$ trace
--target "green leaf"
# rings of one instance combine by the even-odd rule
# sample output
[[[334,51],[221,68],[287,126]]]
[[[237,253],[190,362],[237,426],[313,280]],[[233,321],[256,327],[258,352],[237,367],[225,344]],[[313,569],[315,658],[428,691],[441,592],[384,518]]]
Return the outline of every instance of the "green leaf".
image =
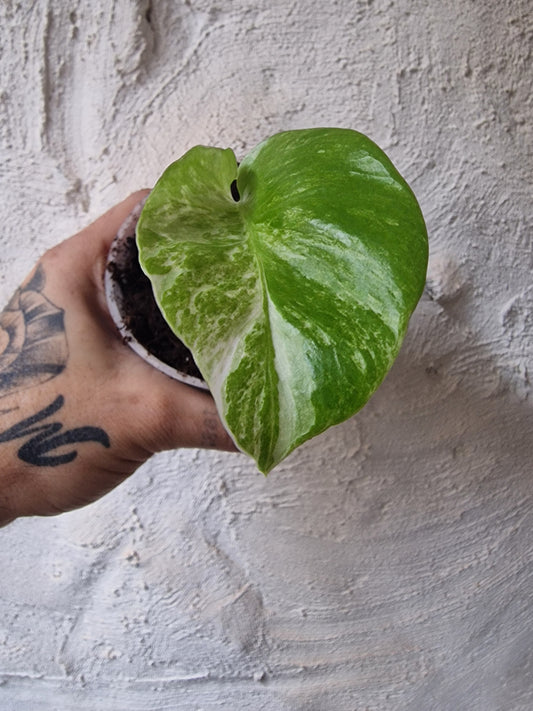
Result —
[[[369,138],[349,129],[323,128],[279,133],[260,144],[238,165],[232,150],[197,146],[165,170],[146,202],[137,229],[141,265],[152,281],[156,298],[170,327],[191,350],[217,404],[220,415],[238,447],[256,460],[258,468],[266,473],[302,442],[351,416],[364,405],[385,376],[399,350],[411,314],[423,290],[427,263],[427,236],[422,214],[413,193],[384,153]],[[241,200],[234,200],[230,186],[236,180]]]

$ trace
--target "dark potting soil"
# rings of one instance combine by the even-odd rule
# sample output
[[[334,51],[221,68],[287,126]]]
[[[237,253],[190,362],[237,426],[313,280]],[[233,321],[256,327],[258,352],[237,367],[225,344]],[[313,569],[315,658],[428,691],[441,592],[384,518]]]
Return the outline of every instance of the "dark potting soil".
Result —
[[[121,255],[120,266],[112,259],[107,266],[113,280],[117,281],[123,294],[123,308],[122,319],[136,340],[161,361],[187,375],[204,380],[189,349],[177,338],[164,319],[154,298],[151,283],[142,270],[138,261],[138,251],[134,236],[128,236],[125,241]]]

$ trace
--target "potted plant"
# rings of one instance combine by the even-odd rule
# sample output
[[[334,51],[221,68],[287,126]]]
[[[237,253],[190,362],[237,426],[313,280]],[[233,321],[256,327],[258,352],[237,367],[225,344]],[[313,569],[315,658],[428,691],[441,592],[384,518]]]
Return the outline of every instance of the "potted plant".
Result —
[[[262,472],[267,473],[302,442],[353,415],[366,403],[393,363],[424,286],[428,253],[427,236],[422,214],[412,191],[384,153],[367,137],[350,129],[322,128],[283,132],[267,139],[251,151],[239,165],[232,150],[197,146],[167,168],[146,200],[136,227],[140,266],[149,279],[158,309],[174,334],[189,349],[217,405],[220,416],[239,449],[253,457]]]

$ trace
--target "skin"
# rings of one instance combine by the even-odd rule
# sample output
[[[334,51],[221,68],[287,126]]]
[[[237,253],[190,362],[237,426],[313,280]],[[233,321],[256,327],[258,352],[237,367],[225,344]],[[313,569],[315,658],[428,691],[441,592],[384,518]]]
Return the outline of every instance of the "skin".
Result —
[[[0,494],[0,526],[21,516],[58,514],[88,504],[114,488],[156,452],[182,447],[237,450],[221,424],[211,395],[172,380],[148,365],[123,343],[109,315],[102,286],[108,248],[121,223],[148,191],[136,192],[72,238],[46,252],[0,316]]]

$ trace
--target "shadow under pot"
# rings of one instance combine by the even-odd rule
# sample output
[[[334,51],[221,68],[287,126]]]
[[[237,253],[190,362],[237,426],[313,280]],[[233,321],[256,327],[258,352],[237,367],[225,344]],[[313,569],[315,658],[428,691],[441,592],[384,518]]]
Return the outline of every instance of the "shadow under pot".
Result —
[[[110,314],[125,343],[150,364],[167,375],[186,384],[206,390],[208,389],[190,351],[174,334],[164,319],[155,300],[150,280],[146,277],[139,264],[135,233],[136,227],[144,202],[135,207],[120,228],[111,246],[108,256],[105,274],[105,293]]]

